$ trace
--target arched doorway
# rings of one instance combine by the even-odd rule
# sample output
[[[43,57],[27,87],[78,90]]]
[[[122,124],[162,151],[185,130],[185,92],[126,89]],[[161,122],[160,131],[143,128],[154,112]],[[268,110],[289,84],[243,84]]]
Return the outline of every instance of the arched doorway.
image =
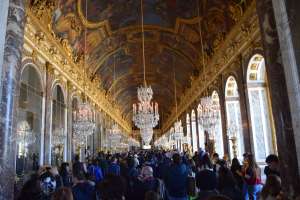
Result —
[[[247,71],[247,87],[249,102],[252,136],[253,143],[255,156],[257,161],[264,162],[266,156],[275,151],[275,139],[274,134],[272,134],[273,129],[272,126],[272,116],[270,106],[270,102],[268,96],[267,84],[266,78],[264,57],[259,54],[255,54],[250,60]]]
[[[66,143],[67,139],[66,134],[66,114],[65,109],[66,109],[63,91],[60,85],[56,85],[53,89],[52,98],[52,116],[51,137],[51,165],[55,166],[60,166],[61,163],[65,160],[66,150]]]
[[[230,150],[230,157],[232,158],[234,157],[234,153],[236,150],[237,157],[241,159],[244,152],[244,140],[242,126],[241,117],[239,97],[238,88],[236,80],[233,76],[229,76],[226,82],[225,93],[226,114],[227,118],[227,127],[228,131],[227,132],[229,140]]]
[[[223,157],[224,153],[224,145],[223,140],[222,127],[221,114],[220,109],[218,109],[218,111],[217,115],[218,115],[215,127],[214,129],[215,133],[215,151],[221,156],[219,157]],[[220,107],[220,103],[219,96],[216,90],[212,92],[212,97],[213,105],[216,105],[217,108],[221,108]]]
[[[25,66],[23,70],[21,75],[20,88],[19,100],[18,105],[18,119],[17,130],[15,135],[13,139],[16,143],[16,171],[17,175],[21,175],[27,173],[32,170],[37,170],[39,163],[40,158],[41,160],[42,147],[41,143],[42,143],[42,123],[43,115],[42,117],[43,108],[43,90],[41,78],[40,74],[37,70],[33,65],[29,64],[30,65]]]

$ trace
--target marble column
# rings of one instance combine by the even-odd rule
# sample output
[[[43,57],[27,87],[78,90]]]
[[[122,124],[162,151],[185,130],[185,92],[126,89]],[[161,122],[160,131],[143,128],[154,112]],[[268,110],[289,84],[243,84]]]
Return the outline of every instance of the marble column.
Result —
[[[0,96],[0,136],[0,199],[13,199],[15,168],[15,144],[13,144],[11,138],[15,133],[17,121],[17,109],[19,86],[21,67],[21,60],[23,43],[25,19],[25,6],[23,0],[1,0],[0,6],[3,13],[1,13],[1,30],[1,34],[5,33],[5,39],[2,43],[0,38],[1,65],[0,72],[1,75]],[[8,16],[2,15],[7,13],[8,8]],[[0,36],[3,40],[3,35]]]
[[[250,135],[248,115],[247,100],[245,91],[246,91],[245,85],[246,85],[244,78],[242,58],[242,56],[240,55],[237,62],[236,63],[237,66],[236,67],[237,79],[236,79],[238,86],[239,100],[240,106],[241,120],[242,130],[244,141],[244,148],[245,152],[249,152],[252,153],[251,143],[251,139]]]
[[[300,86],[299,82],[300,68],[300,14],[300,2],[297,0],[289,0],[283,1],[273,0],[273,6],[279,39],[280,47],[283,63],[286,79],[288,93],[291,110],[291,114],[294,132],[294,135],[297,153],[298,162],[298,166],[300,166]],[[298,167],[298,171],[300,171],[300,167]]]
[[[299,195],[300,191],[299,166],[295,141],[298,133],[299,135],[299,123],[295,123],[299,117],[299,90],[295,85],[295,83],[299,87],[299,74],[295,69],[295,63],[291,46],[293,42],[289,40],[291,36],[288,32],[290,27],[287,21],[280,23],[280,18],[286,17],[286,11],[278,12],[285,1],[273,1],[275,6],[273,8],[272,0],[261,0],[257,2],[257,12],[259,19],[265,57],[267,75],[269,84],[272,108],[277,140],[278,152],[279,155],[283,190],[287,194],[293,199],[295,195]],[[280,14],[280,16],[276,16],[277,24],[277,28],[274,14],[274,10],[276,11],[276,15]],[[285,35],[287,38],[279,40],[278,35],[283,36]],[[296,79],[298,82],[294,83]]]
[[[223,77],[220,77],[219,93],[218,93],[219,95],[220,111],[222,127],[223,142],[224,146],[224,155],[230,155],[229,148],[230,150],[229,143],[227,133],[227,121],[226,112],[225,89],[225,80],[223,80]]]

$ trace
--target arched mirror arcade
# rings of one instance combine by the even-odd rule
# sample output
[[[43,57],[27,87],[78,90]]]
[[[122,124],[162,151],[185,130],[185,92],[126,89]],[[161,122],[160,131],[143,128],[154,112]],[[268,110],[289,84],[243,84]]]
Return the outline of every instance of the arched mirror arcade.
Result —
[[[55,166],[60,166],[60,165],[66,158],[66,148],[67,144],[66,129],[66,107],[65,103],[64,94],[61,86],[57,84],[57,85],[54,86],[52,96],[52,115],[51,136],[51,164]]]
[[[266,156],[270,154],[275,152],[275,141],[274,130],[272,124],[272,113],[270,108],[270,104],[267,85],[265,67],[265,61],[263,56],[259,54],[255,54],[250,60],[247,71],[247,89],[249,101],[250,114],[251,122],[252,138],[256,160],[259,162],[264,162]]]
[[[42,140],[43,142],[42,131],[43,123],[42,119],[43,111],[43,93],[42,80],[40,75],[38,71],[33,64],[25,65],[21,74],[19,99],[18,106],[18,118],[17,129],[15,134],[13,140],[16,144],[16,174],[21,175],[33,170],[37,170],[39,165],[42,161],[43,155],[40,154],[43,152]]]
[[[238,90],[238,86],[236,80],[233,76],[229,76],[226,82],[225,91],[226,118],[227,116],[227,133],[229,141],[230,151],[230,158],[237,157],[241,159],[244,152],[244,140],[242,126],[241,117],[240,104],[240,100]]]

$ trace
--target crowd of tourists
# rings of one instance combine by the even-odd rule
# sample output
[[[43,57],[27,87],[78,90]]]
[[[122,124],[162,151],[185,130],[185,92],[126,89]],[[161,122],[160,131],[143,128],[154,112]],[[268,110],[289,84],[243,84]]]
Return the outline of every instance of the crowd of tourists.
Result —
[[[176,151],[150,150],[146,151],[119,153],[113,154],[109,153],[99,152],[96,158],[88,159],[88,162],[80,162],[79,157],[76,155],[72,163],[62,163],[59,169],[49,166],[41,166],[37,172],[33,174],[23,186],[16,198],[20,200],[26,199],[65,200],[137,200],[184,200],[193,199],[202,200],[211,199],[254,200],[259,199],[263,200],[284,199],[281,189],[281,184],[279,170],[279,161],[277,155],[269,155],[266,159],[266,167],[262,173],[256,163],[252,154],[245,153],[242,163],[236,157],[231,161],[219,157],[217,153],[210,155],[201,149],[192,156],[187,153],[180,153]],[[266,182],[262,183],[261,178],[263,172],[267,176]]]

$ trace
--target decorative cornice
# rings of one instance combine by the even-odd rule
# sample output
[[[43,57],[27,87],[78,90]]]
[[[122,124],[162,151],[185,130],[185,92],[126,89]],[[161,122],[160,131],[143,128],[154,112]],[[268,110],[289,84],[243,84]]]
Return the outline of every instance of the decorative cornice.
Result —
[[[67,41],[56,37],[48,28],[46,28],[49,24],[45,25],[45,24],[42,25],[40,20],[35,17],[34,13],[30,10],[28,10],[27,15],[27,23],[25,29],[25,44],[29,46],[33,49],[35,53],[41,54],[43,58],[51,63],[56,70],[58,71],[79,90],[86,93],[90,100],[102,111],[106,113],[128,133],[131,134],[131,125],[126,121],[122,118],[120,110],[116,105],[112,105],[106,97],[104,92],[99,87],[98,83],[94,81],[90,81],[87,76],[84,76],[82,64],[82,59],[79,59],[73,56],[72,50],[69,45]]]
[[[180,115],[193,104],[212,82],[227,68],[232,64],[237,56],[251,45],[253,40],[259,36],[259,30],[258,17],[257,19],[255,0],[245,13],[240,22],[236,24],[232,31],[228,34],[224,42],[209,62],[206,67],[207,70],[201,74],[196,80],[193,80],[191,88],[189,89],[181,99],[180,103],[178,106],[178,110],[177,115],[174,107],[169,118],[165,122],[162,128],[162,132],[166,133]],[[204,77],[209,77],[209,80],[204,80]]]

